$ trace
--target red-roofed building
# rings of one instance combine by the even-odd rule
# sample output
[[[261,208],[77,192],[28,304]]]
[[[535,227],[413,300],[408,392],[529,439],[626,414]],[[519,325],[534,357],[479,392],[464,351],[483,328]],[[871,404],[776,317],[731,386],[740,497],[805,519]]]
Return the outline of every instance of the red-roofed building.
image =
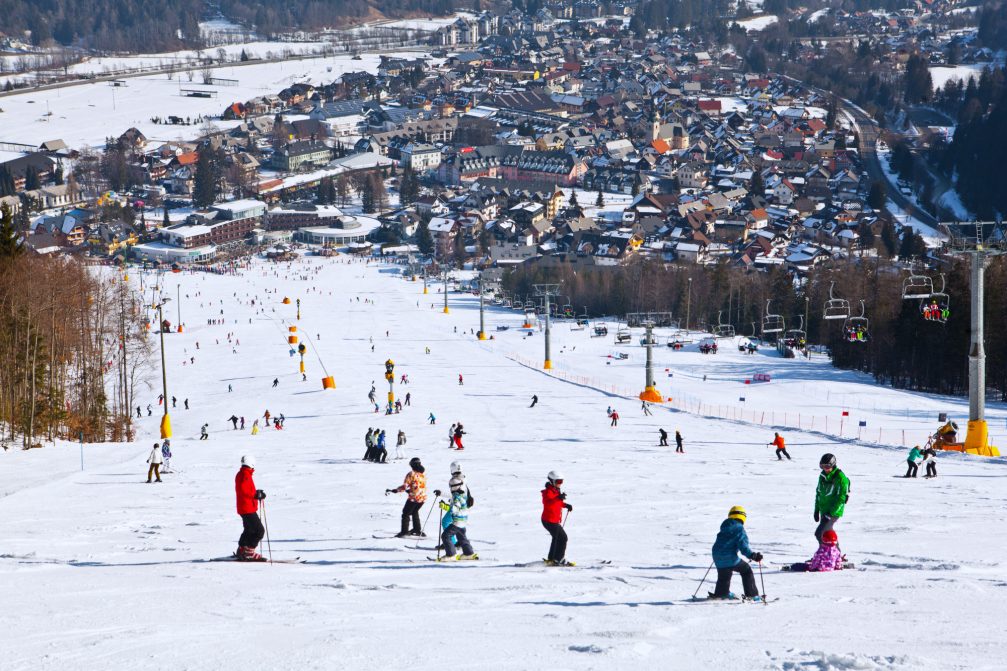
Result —
[[[719,116],[722,111],[722,102],[719,100],[698,100],[698,107],[699,111],[706,113],[712,116]]]

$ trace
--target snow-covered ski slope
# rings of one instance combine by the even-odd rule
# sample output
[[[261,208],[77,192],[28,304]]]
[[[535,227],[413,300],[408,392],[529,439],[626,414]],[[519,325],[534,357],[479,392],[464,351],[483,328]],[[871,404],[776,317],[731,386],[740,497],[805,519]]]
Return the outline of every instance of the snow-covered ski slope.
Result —
[[[176,396],[172,469],[161,484],[145,484],[145,459],[156,436],[159,375],[142,394],[141,439],[130,445],[85,445],[83,472],[77,444],[0,454],[0,587],[7,626],[0,642],[3,669],[222,669],[237,665],[268,669],[580,669],[1003,669],[1000,628],[1005,592],[1005,460],[941,455],[937,480],[902,480],[907,449],[858,442],[848,426],[843,440],[819,431],[784,430],[794,461],[777,462],[766,445],[772,437],[771,416],[752,424],[752,412],[799,413],[858,421],[929,430],[939,409],[963,418],[962,403],[872,387],[865,378],[832,370],[824,361],[794,362],[764,352],[750,358],[724,347],[716,357],[661,347],[656,356],[661,391],[702,407],[702,414],[655,407],[653,417],[643,417],[639,403],[611,391],[640,391],[644,353],[639,344],[618,348],[607,340],[557,325],[553,350],[558,378],[514,360],[541,358],[542,336],[517,333],[518,313],[496,309],[488,315],[492,341],[478,342],[468,331],[479,326],[475,297],[452,294],[451,313],[443,314],[436,284],[426,297],[394,267],[338,259],[277,266],[258,263],[240,276],[168,274],[163,281],[170,296],[181,283],[183,334],[166,334],[169,394]],[[409,471],[405,460],[380,466],[362,461],[364,431],[374,425],[386,429],[391,457],[398,428],[408,434],[407,457],[421,456],[432,488],[447,489],[448,463],[461,458],[476,504],[469,516],[469,535],[482,560],[451,565],[432,563],[436,510],[420,543],[395,539],[403,495],[383,496]],[[765,590],[778,601],[765,606],[691,603],[720,523],[733,504],[747,507],[750,542],[766,556]],[[833,451],[853,484],[846,515],[836,527],[843,550],[859,568],[834,574],[782,574],[779,564],[808,559],[815,549],[813,503],[820,454]],[[207,562],[234,552],[240,531],[232,481],[245,452],[257,456],[256,485],[265,490],[272,553],[278,558],[302,557],[304,566]],[[549,538],[540,524],[540,492],[549,469],[561,470],[573,509],[567,522],[572,570],[523,565],[546,556]],[[298,336],[309,339],[338,386],[322,392],[320,363],[309,351],[305,383],[285,341],[296,307],[280,303],[283,296],[302,299]],[[413,403],[395,416],[375,415],[366,398],[373,380],[381,400],[386,390],[383,362],[390,357],[411,382],[395,389]],[[713,418],[709,405],[733,406],[745,394],[746,422]],[[250,436],[252,418],[284,413],[287,427]],[[658,426],[685,436],[685,455],[657,446]],[[465,452],[448,451],[447,430],[457,420],[466,425]],[[755,370],[773,374],[769,384],[745,385],[737,379]],[[246,431],[233,431],[227,419],[232,413],[246,418]],[[609,427],[608,405],[620,410],[619,427]],[[624,362],[604,358],[613,350],[631,354]],[[202,423],[210,422],[210,440],[197,440]],[[996,406],[991,425],[1003,427],[1003,409]],[[226,326],[205,325],[222,310]]]

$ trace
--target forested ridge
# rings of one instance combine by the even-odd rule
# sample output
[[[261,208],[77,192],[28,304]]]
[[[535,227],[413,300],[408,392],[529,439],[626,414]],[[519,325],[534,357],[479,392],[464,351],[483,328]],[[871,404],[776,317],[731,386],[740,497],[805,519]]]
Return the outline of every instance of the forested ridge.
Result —
[[[209,16],[210,6],[203,0],[172,0],[168,2],[150,2],[146,0],[0,0],[0,34],[27,41],[36,46],[54,43],[102,50],[148,52],[203,46],[198,23]],[[289,30],[305,30],[346,25],[370,15],[372,8],[389,17],[447,14],[460,6],[473,6],[465,0],[303,0],[296,2],[281,0],[221,0],[218,8],[224,16],[262,35]]]

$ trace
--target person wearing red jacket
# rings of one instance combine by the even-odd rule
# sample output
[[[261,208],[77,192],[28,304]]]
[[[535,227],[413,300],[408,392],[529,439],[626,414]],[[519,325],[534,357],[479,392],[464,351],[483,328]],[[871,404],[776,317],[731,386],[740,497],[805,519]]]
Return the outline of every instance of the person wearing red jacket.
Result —
[[[547,484],[542,491],[543,512],[542,517],[542,524],[550,534],[552,539],[548,556],[546,561],[547,565],[567,566],[572,565],[565,557],[567,538],[562,522],[563,510],[573,511],[572,505],[565,502],[566,494],[560,490],[564,479],[555,471],[549,471]]]
[[[255,463],[255,458],[251,455],[244,455],[241,460],[241,467],[235,477],[235,484],[237,511],[242,520],[243,526],[243,531],[239,539],[239,546],[235,556],[238,561],[265,561],[261,554],[256,552],[256,548],[264,536],[264,529],[261,521],[257,513],[260,501],[265,499],[265,492],[256,488],[253,478]]]

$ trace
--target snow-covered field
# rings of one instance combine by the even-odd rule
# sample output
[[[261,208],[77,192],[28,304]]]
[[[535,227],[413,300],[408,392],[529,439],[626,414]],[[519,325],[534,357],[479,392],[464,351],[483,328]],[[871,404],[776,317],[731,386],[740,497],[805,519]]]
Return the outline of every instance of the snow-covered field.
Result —
[[[455,662],[484,669],[1000,669],[1001,636],[997,626],[1006,584],[1000,564],[1007,531],[998,519],[1005,504],[1005,460],[940,455],[938,480],[903,480],[905,448],[874,445],[874,430],[931,431],[941,410],[963,419],[965,401],[875,388],[866,376],[834,370],[820,356],[808,361],[784,360],[769,351],[744,357],[726,342],[717,356],[660,347],[655,353],[659,389],[677,400],[646,418],[632,396],[643,385],[643,347],[613,345],[614,322],[606,339],[553,324],[554,375],[539,370],[543,335],[523,336],[518,312],[493,308],[487,315],[488,342],[472,337],[479,323],[475,296],[451,294],[451,314],[442,314],[437,284],[428,296],[391,267],[339,259],[256,266],[242,276],[170,275],[164,280],[173,297],[180,282],[185,333],[166,335],[169,395],[175,395],[172,473],[160,484],[144,484],[146,454],[156,438],[159,378],[154,372],[138,403],[155,407],[135,445],[84,445],[84,471],[77,444],[0,453],[0,585],[8,618],[19,624],[0,639],[3,669],[219,669],[238,663],[271,669],[440,669]],[[363,433],[371,425],[386,429],[391,446],[399,428],[408,434],[406,456],[423,458],[430,488],[446,489],[449,461],[461,458],[475,501],[468,528],[481,561],[451,565],[429,562],[435,540],[395,540],[402,496],[384,496],[409,470],[404,460],[381,465],[363,462]],[[765,593],[780,600],[766,606],[689,602],[707,568],[717,528],[732,505],[746,506],[751,544],[765,554]],[[832,574],[781,574],[780,564],[807,559],[815,549],[812,514],[818,457],[832,451],[852,482],[852,498],[837,528],[842,549],[859,568]],[[233,478],[242,454],[257,455],[256,485],[265,490],[272,555],[307,559],[305,565],[208,563],[233,551],[241,528],[234,507]],[[539,523],[541,487],[549,469],[561,470],[573,510],[567,521],[573,570],[520,566],[545,556],[549,539]],[[384,395],[383,362],[390,357],[411,382],[394,390],[412,401],[400,415],[375,415],[366,397],[372,383]],[[232,413],[250,422],[266,410],[287,416],[285,431],[234,431],[226,420]],[[310,343],[304,383],[285,340],[290,324]],[[657,446],[657,427],[683,432],[686,454]],[[463,454],[447,450],[446,430],[457,420],[468,430]],[[795,459],[778,463],[767,446],[776,425]],[[789,429],[795,415],[831,417],[831,428]],[[998,404],[989,410],[994,437],[1004,444],[1006,411]],[[338,388],[322,392],[316,351]],[[771,372],[770,384],[744,385],[753,372]],[[833,437],[843,409],[850,412],[842,438]],[[611,404],[623,417],[611,428],[604,411]],[[302,319],[280,300],[301,299]],[[209,441],[196,440],[203,421],[211,424]],[[868,422],[859,441],[852,423]]]
[[[165,118],[171,115],[183,117],[218,116],[231,103],[277,92],[295,82],[327,83],[350,71],[376,72],[380,58],[378,54],[362,54],[359,61],[348,55],[217,68],[213,70],[214,77],[238,80],[238,86],[210,86],[203,84],[199,70],[195,68],[193,81],[189,81],[183,69],[170,80],[163,74],[126,79],[123,87],[112,87],[108,81],[41,91],[29,91],[0,99],[0,140],[37,145],[46,140],[63,139],[70,147],[103,146],[106,136],[116,137],[130,127],[137,126],[152,142],[196,138],[200,133],[200,124],[181,126],[152,123],[151,117]],[[216,92],[216,98],[196,98],[183,95],[184,89]],[[416,52],[401,52],[402,56],[415,57]],[[219,126],[226,127],[237,122],[218,122]]]
[[[776,15],[764,14],[759,16],[733,21],[732,23],[741,26],[746,32],[759,31],[763,30],[769,26],[777,23],[779,19]]]
[[[966,85],[970,77],[974,78],[977,84],[983,70],[991,64],[987,63],[976,63],[953,66],[933,66],[929,68],[933,87],[935,90],[944,86],[948,81],[956,79],[961,80]]]

